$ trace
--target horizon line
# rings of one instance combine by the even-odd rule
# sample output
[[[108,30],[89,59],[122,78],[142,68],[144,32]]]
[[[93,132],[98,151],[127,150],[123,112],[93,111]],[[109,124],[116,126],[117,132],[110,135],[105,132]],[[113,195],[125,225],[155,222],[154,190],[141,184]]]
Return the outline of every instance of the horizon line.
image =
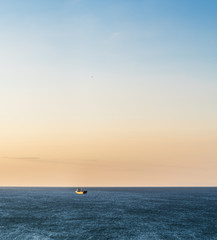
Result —
[[[79,187],[90,188],[156,188],[173,188],[178,187],[182,188],[203,187],[217,187],[217,185],[198,185],[200,186],[196,185],[186,186],[182,185],[176,186],[158,186],[154,185],[156,186],[0,186],[0,188],[75,188]]]

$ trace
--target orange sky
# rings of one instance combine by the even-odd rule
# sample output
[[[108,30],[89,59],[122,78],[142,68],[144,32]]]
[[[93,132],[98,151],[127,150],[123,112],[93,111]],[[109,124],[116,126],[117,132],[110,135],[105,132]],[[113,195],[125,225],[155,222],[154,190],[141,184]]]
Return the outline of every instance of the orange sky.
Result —
[[[4,150],[1,159],[1,171],[0,180],[2,185],[23,186],[75,186],[79,185],[90,186],[190,186],[188,185],[198,186],[215,185],[217,179],[215,170],[217,166],[216,160],[217,154],[216,145],[217,139],[211,135],[203,134],[188,133],[188,135],[178,132],[159,133],[151,134],[149,131],[140,133],[134,131],[128,133],[118,130],[115,132],[102,132],[77,134],[60,132],[50,135],[49,131],[45,131],[43,137],[41,133],[21,138],[21,136],[14,137],[13,141],[0,142]]]

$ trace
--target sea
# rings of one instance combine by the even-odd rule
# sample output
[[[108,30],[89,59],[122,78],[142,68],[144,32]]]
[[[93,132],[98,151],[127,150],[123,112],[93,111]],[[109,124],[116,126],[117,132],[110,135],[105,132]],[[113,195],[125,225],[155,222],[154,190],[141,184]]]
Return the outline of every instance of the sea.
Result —
[[[88,192],[86,195],[77,195],[74,188],[24,188],[2,187],[0,190],[0,240],[69,240],[76,239],[107,240],[111,239],[130,240],[176,240],[180,239],[189,240],[193,239],[198,240],[202,240],[217,239],[217,188],[213,187],[145,187],[119,188],[115,187],[99,188],[87,188]]]

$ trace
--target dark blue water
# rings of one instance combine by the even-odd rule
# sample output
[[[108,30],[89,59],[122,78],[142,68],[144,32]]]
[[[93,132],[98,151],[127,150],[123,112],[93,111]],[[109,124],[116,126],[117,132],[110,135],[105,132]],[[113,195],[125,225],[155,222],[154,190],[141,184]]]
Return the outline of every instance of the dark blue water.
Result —
[[[118,239],[155,240],[162,239],[198,239],[217,239],[217,188],[88,188],[88,195],[76,195],[72,189],[68,188],[0,188],[0,240],[45,240],[54,239],[58,240],[79,239],[95,239],[93,240]]]

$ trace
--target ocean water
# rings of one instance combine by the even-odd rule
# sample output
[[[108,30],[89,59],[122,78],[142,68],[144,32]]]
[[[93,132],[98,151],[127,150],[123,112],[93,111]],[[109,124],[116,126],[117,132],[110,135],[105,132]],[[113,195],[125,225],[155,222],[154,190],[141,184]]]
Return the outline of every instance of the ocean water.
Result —
[[[188,240],[193,239],[200,240],[217,239],[217,188],[87,188],[89,194],[85,195],[76,195],[73,188],[0,188],[0,240],[47,240],[54,239],[58,240],[85,239],[101,240],[112,239],[117,239],[154,240],[163,239],[167,240],[184,239]]]

